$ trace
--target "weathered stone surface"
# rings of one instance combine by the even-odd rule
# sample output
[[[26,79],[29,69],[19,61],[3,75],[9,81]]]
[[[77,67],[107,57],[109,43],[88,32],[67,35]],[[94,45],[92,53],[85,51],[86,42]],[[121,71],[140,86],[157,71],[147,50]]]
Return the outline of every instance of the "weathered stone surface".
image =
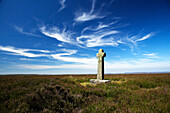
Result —
[[[98,52],[96,56],[98,57],[98,68],[97,79],[99,80],[103,80],[104,78],[104,57],[106,56],[106,52],[105,54],[102,48],[101,50],[100,48],[99,53]]]
[[[109,80],[104,80],[104,58],[106,55],[106,53],[104,53],[103,49],[100,49],[96,56],[98,57],[98,68],[97,79],[90,79],[90,83],[106,83],[111,81]]]

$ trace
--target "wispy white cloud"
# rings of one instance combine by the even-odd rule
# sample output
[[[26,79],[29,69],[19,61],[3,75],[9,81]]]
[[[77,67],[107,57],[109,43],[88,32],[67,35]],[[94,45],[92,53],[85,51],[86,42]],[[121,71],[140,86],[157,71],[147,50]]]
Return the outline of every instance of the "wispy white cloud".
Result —
[[[51,53],[52,51],[47,50],[43,50],[31,49],[25,49],[25,51],[32,51],[45,53]]]
[[[74,20],[77,22],[82,22],[89,21],[95,19],[103,18],[106,16],[100,16],[97,14],[93,14],[84,12],[80,13],[81,12],[77,13],[76,14],[76,18]]]
[[[53,26],[55,27],[50,27],[48,30],[46,26],[42,26],[41,28],[40,26],[40,31],[45,35],[49,37],[51,37],[63,42],[69,43],[73,43],[74,42],[71,37],[72,33],[70,31],[66,31],[66,29],[63,29],[62,31],[57,27]]]
[[[54,38],[62,42],[67,43],[74,45],[76,45],[80,47],[89,47],[104,46],[108,45],[113,46],[117,46],[118,44],[114,39],[112,35],[119,33],[119,31],[114,30],[110,30],[106,29],[97,31],[92,33],[92,34],[85,35],[81,35],[75,38],[72,37],[74,37],[74,33],[70,32],[71,31],[66,31],[66,29],[63,29],[62,31],[56,27],[52,27],[48,29],[44,26],[43,26],[41,27],[40,28],[41,32],[45,35],[49,37]],[[98,29],[102,29],[101,28],[105,26],[103,26],[100,24]],[[59,44],[60,47],[63,47],[61,46],[63,45]],[[114,23],[110,23],[109,25],[113,24]]]
[[[39,57],[48,56],[44,54],[36,54],[28,52],[29,51],[36,51],[43,52],[41,51],[45,52],[43,51],[48,52],[44,50],[40,50],[28,49],[20,49],[9,46],[5,46],[4,48],[4,46],[0,46],[0,50],[9,52],[14,55],[26,56],[27,57]]]
[[[96,0],[92,0],[92,7],[90,11],[90,13],[93,13],[94,12],[95,4]]]
[[[159,58],[159,55],[158,57],[156,53],[150,53],[148,54],[143,54],[143,55],[148,57],[149,58]]]
[[[91,26],[85,27],[81,32],[82,35],[85,31],[89,30],[92,31],[97,31],[102,29],[107,28],[111,29],[111,25],[118,23],[117,22],[117,20],[116,21],[106,24],[101,23],[103,22],[99,22],[98,26],[93,26],[95,27]]]
[[[84,58],[70,57],[65,57],[73,54],[76,54],[77,52],[77,50],[62,49],[60,50],[66,53],[51,54],[50,56],[55,59],[61,60],[62,61],[71,62],[78,63],[82,63],[86,64],[91,62],[95,62],[96,60],[96,58]]]
[[[98,21],[94,22],[94,25],[87,26],[82,29],[74,31],[74,28],[70,28],[73,30],[69,30],[69,28],[64,27],[62,30],[61,27],[54,26],[52,27],[46,26],[44,25],[39,28],[42,34],[49,37],[54,38],[59,41],[61,41],[62,42],[58,44],[59,47],[63,47],[63,44],[70,44],[78,46],[84,48],[96,47],[103,46],[113,46],[117,47],[118,45],[122,44],[130,46],[132,52],[134,49],[134,48],[138,46],[138,42],[144,41],[145,40],[155,35],[154,34],[153,32],[152,32],[148,34],[142,36],[142,35],[129,36],[123,37],[125,36],[120,36],[124,33],[122,33],[116,29],[122,27],[126,27],[124,25],[120,24],[117,25],[118,20],[119,22],[120,17],[106,17],[105,19]],[[73,19],[77,22],[83,22],[95,19],[99,17],[103,18],[104,16],[99,15],[100,11],[100,10],[96,13],[95,7],[96,1],[97,0],[92,0],[92,2],[91,9],[87,12],[79,11],[81,12],[76,13],[76,17]],[[65,0],[61,0],[60,2],[64,4],[65,2]],[[111,4],[113,1],[114,0],[110,0]],[[119,33],[121,35],[118,37],[117,37]]]
[[[115,0],[110,0],[109,5],[113,3],[114,1]]]
[[[65,8],[67,6],[65,4],[66,0],[59,0],[60,5],[61,3],[61,8],[57,11],[59,12]]]
[[[58,44],[58,47],[63,47],[63,44],[59,43],[61,44]]]
[[[132,52],[134,49],[134,48],[138,46],[138,42],[141,42],[155,35],[154,34],[153,32],[145,35],[125,36],[126,37],[120,35],[124,34],[120,32],[120,29],[118,32],[117,28],[124,27],[128,25],[119,24],[117,25],[117,23],[120,18],[121,17],[109,17],[109,18],[99,14],[100,13],[100,9],[97,13],[95,8],[96,0],[92,0],[92,2],[91,9],[87,12],[81,11],[77,12],[75,17],[74,20],[74,21],[79,22],[83,22],[99,18],[104,18],[102,20],[94,22],[94,24],[89,26],[83,25],[85,26],[83,29],[77,30],[74,32],[73,33],[75,25],[71,30],[65,28],[64,26],[64,29],[55,26],[51,27],[47,26],[44,25],[39,28],[42,34],[49,37],[54,38],[57,40],[63,42],[58,44],[59,47],[63,47],[63,44],[70,44],[78,46],[84,48],[92,47],[107,46],[115,46],[115,47],[121,44],[127,45],[130,46]],[[60,0],[61,4],[65,4],[65,0]],[[110,0],[110,3],[114,2],[114,0]],[[117,35],[119,32],[120,36],[118,38]],[[115,26],[116,23],[117,26]],[[86,23],[81,23],[84,24]]]
[[[46,26],[42,26],[38,29],[40,29],[41,33],[45,35],[46,36],[51,37],[49,38],[54,38],[59,41],[64,42],[62,44],[58,44],[59,47],[63,47],[65,44],[64,43],[75,45],[80,47],[85,48],[79,44],[75,39],[76,38],[72,38],[74,37],[73,34],[75,34],[75,33],[68,30],[67,31],[65,27],[63,30],[61,30],[57,27],[55,26],[47,28]]]
[[[130,46],[132,52],[134,49],[134,48],[138,46],[138,42],[141,41],[143,41],[155,35],[156,34],[152,32],[146,35],[142,36],[140,34],[132,36],[128,36],[128,35],[123,38],[119,39],[118,43],[124,44]]]
[[[62,44],[58,44],[59,47],[63,47],[63,43],[66,43],[78,46],[84,48],[89,47],[106,46],[117,46],[120,44],[128,45],[131,49],[132,52],[136,46],[137,48],[139,42],[143,41],[153,36],[154,36],[155,33],[152,32],[143,36],[139,35],[122,37],[117,38],[115,35],[116,34],[120,34],[120,31],[118,31],[114,29],[112,29],[113,25],[118,21],[116,21],[106,24],[100,23],[95,27],[87,27],[82,30],[80,36],[77,36],[77,33],[72,32],[68,30],[65,28],[62,30],[55,26],[54,27],[50,27],[42,26],[39,28],[42,33],[47,36],[53,38],[57,39],[57,40],[62,42]],[[85,33],[84,32],[88,30],[92,31],[91,32]]]
[[[78,53],[77,52],[77,50],[64,49],[62,49],[58,50],[65,53],[61,53],[53,54],[51,55],[61,56],[70,55]]]
[[[20,58],[20,60],[29,61],[35,60],[33,59],[23,58]]]
[[[83,63],[85,64],[90,63],[96,61],[96,58],[84,58],[72,57],[70,56],[77,53],[77,50],[63,49],[59,50],[62,52],[55,54],[51,53],[49,54],[45,54],[31,53],[31,51],[46,52],[48,51],[44,50],[30,49],[24,49],[16,48],[9,46],[5,46],[7,47],[0,46],[0,50],[9,52],[13,55],[16,55],[28,57],[46,57],[59,60],[62,61],[76,63]],[[22,59],[20,60],[24,60],[26,59]]]
[[[90,12],[79,12],[75,13],[75,19],[73,19],[77,22],[82,22],[89,21],[95,19],[103,18],[106,16],[102,15],[99,15],[99,11],[98,13],[94,13],[95,5],[96,0],[92,0],[92,4]]]
[[[133,36],[129,38],[127,38],[128,41],[133,43],[135,46],[137,42],[145,40],[155,35],[154,34],[153,32],[150,33],[144,36],[143,37],[139,35]]]
[[[142,41],[147,39],[155,35],[156,34],[152,32],[144,36],[143,37],[136,40],[138,43],[138,41]]]
[[[79,37],[77,37],[77,41],[82,44],[86,45],[86,47],[90,47],[103,46],[108,45],[113,46],[117,46],[118,44],[111,35],[113,35],[119,32],[115,30],[106,31],[108,30],[104,31],[102,31],[94,33],[95,34],[87,35],[82,35]],[[82,40],[83,38],[83,42]]]
[[[16,26],[17,25],[14,26],[15,30],[16,30],[20,33],[25,35],[37,37],[41,37],[40,36],[30,32],[25,32],[22,27]]]
[[[68,55],[65,53],[66,54],[62,53],[64,54],[52,54],[51,56],[55,59],[56,59],[67,62],[80,63],[88,64],[89,63],[96,62],[97,61],[95,57],[93,58],[84,58],[70,57],[66,57],[61,55]]]

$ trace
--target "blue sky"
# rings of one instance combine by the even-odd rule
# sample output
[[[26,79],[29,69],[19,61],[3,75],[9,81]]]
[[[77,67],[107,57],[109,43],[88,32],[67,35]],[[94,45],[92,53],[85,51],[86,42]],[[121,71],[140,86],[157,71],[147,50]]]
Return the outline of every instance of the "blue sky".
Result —
[[[170,0],[0,0],[0,74],[58,74],[88,74],[97,73],[97,59],[96,54],[101,47],[106,52],[105,63],[105,73],[115,73],[138,72],[170,72]]]

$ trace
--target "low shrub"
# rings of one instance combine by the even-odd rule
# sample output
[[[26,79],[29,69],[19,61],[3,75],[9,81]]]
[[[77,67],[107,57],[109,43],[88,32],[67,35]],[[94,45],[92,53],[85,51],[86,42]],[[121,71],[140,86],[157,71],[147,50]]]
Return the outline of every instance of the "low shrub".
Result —
[[[108,75],[107,78],[114,81],[109,83],[92,85],[90,84],[84,86],[79,83],[87,82],[91,79],[91,75],[85,76],[69,76],[63,75],[65,76],[16,76],[1,76],[0,81],[0,113],[13,112],[62,112],[98,112],[161,112],[165,113],[170,111],[169,102],[170,104],[170,76],[168,75],[153,74],[149,75],[141,75],[143,74],[131,75],[126,74],[124,75]],[[94,74],[92,78],[96,77]]]

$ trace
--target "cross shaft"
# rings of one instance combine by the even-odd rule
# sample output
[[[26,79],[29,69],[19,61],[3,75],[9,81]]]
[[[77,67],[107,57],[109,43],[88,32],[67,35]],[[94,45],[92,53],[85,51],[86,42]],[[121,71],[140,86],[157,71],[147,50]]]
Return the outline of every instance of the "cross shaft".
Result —
[[[98,52],[96,56],[98,57],[98,70],[97,79],[99,80],[103,80],[104,78],[104,57],[106,56],[106,52],[105,54],[102,48],[101,50],[100,48],[99,53]]]

